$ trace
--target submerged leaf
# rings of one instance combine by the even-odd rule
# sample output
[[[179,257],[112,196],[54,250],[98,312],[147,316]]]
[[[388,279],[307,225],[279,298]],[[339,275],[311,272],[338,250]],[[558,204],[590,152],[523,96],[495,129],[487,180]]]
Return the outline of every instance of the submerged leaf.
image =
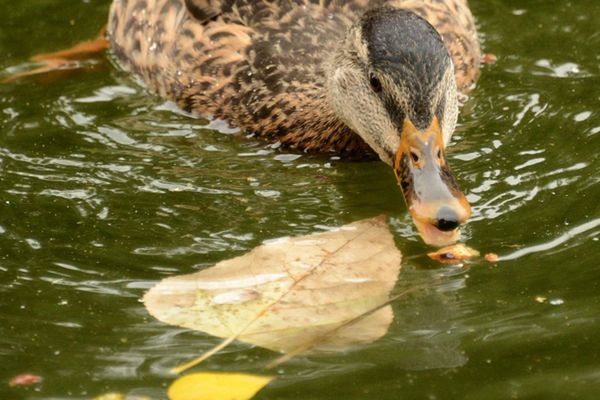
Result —
[[[170,400],[246,400],[250,399],[273,379],[273,377],[231,373],[210,373],[204,372],[187,375],[178,379],[169,387],[168,394]]]
[[[385,334],[393,318],[390,306],[379,308],[386,303],[397,279],[400,268],[401,255],[395,244],[385,217],[379,217],[347,225],[336,230],[300,237],[279,239],[260,246],[243,256],[221,262],[213,267],[197,273],[165,279],[146,294],[144,301],[149,312],[163,322],[194,329],[227,339],[209,355],[236,339],[270,349],[285,352],[305,347],[327,350],[342,350],[353,344],[372,342]]]

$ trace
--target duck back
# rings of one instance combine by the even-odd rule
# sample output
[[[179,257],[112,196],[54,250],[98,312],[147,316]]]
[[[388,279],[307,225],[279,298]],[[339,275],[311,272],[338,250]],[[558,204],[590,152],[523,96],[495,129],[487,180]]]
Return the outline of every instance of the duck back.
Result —
[[[139,77],[153,90],[177,103],[182,109],[225,120],[233,126],[303,150],[340,153],[363,157],[375,157],[370,148],[337,118],[327,101],[326,84],[326,63],[344,37],[348,28],[369,8],[384,5],[409,9],[427,19],[440,33],[454,61],[458,86],[465,88],[477,78],[479,49],[471,14],[464,0],[399,0],[395,1],[339,0],[114,0],[110,12],[108,31],[113,53],[119,64]]]

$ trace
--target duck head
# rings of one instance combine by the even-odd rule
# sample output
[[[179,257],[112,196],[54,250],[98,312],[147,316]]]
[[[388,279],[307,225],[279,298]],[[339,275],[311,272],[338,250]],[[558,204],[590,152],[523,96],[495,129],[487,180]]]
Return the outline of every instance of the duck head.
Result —
[[[349,29],[345,38],[332,57],[327,69],[327,84],[329,100],[339,118],[360,136],[383,160],[393,168],[410,213],[424,241],[430,245],[441,246],[453,243],[459,238],[459,226],[469,218],[471,210],[468,202],[458,186],[446,158],[445,147],[455,127],[458,113],[457,92],[453,64],[439,34],[428,22],[411,11],[383,7],[367,11],[361,19]]]

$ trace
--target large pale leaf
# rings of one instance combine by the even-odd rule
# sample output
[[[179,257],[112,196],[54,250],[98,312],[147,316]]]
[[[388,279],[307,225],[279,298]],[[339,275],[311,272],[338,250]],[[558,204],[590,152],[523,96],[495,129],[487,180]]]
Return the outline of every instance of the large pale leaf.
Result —
[[[236,339],[270,349],[285,352],[307,347],[323,350],[340,350],[354,344],[374,341],[385,334],[393,318],[391,307],[385,306],[397,279],[400,268],[401,255],[395,244],[385,217],[379,217],[357,222],[331,231],[293,238],[284,238],[268,242],[239,257],[221,262],[212,267],[197,273],[165,279],[147,293],[144,299],[148,311],[159,320],[170,324],[199,330],[218,337]]]

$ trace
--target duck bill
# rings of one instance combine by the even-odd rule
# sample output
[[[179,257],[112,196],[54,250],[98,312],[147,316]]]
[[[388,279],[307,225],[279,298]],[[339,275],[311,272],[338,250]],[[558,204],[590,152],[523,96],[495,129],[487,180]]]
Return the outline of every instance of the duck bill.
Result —
[[[407,119],[404,124],[399,147],[395,156],[394,170],[410,213],[419,232],[425,243],[435,246],[444,246],[455,243],[460,237],[459,226],[467,220],[471,213],[470,205],[460,189],[454,176],[446,160],[443,138],[438,119],[435,117],[430,127],[424,130],[419,130]]]

